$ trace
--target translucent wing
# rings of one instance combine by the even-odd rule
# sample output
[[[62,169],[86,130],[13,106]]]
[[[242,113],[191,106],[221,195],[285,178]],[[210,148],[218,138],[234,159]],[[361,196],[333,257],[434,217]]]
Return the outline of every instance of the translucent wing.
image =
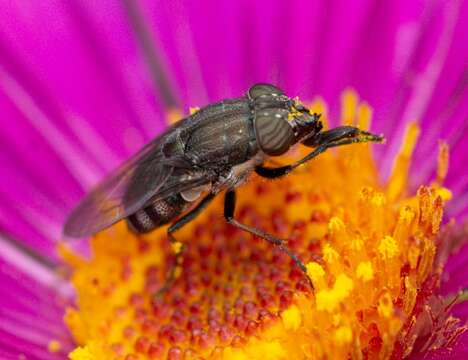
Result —
[[[87,194],[69,216],[64,228],[64,235],[71,237],[84,237],[97,232],[134,213],[143,207],[151,200],[158,198],[166,197],[174,192],[179,192],[206,183],[209,179],[204,178],[202,173],[192,176],[171,176],[175,173],[190,173],[189,164],[183,164],[179,159],[163,153],[163,149],[172,128],[166,133],[159,136],[126,162],[89,193]]]

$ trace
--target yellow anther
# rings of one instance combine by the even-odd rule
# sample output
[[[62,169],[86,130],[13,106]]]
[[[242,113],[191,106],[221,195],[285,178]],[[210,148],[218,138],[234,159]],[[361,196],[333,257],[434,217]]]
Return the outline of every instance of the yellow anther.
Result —
[[[348,276],[344,274],[340,274],[337,278],[335,284],[333,288],[333,291],[335,291],[337,297],[341,299],[345,299],[350,293],[352,290],[354,286],[352,279],[348,277]]]
[[[317,293],[316,300],[317,310],[321,311],[325,311],[332,312],[336,309],[341,302],[348,297],[354,286],[353,282],[348,276],[344,274],[340,274],[331,290],[323,290]]]
[[[381,241],[378,247],[379,252],[383,259],[390,259],[398,255],[399,254],[399,250],[398,245],[392,236],[385,236]]]
[[[345,345],[351,342],[352,340],[353,335],[351,329],[347,326],[341,326],[335,331],[334,338],[337,344],[337,345],[342,346],[340,345]]]
[[[322,267],[322,266],[315,262],[311,262],[307,264],[306,263],[307,274],[313,282],[317,282],[322,279],[325,274],[325,272]]]
[[[404,221],[406,223],[410,223],[413,219],[415,215],[414,211],[411,207],[407,206],[406,206],[402,208],[399,213],[399,219],[400,221]]]
[[[330,232],[335,233],[342,231],[345,229],[345,225],[343,221],[338,217],[332,217],[330,220],[328,225]]]
[[[448,189],[444,187],[442,187],[436,189],[436,194],[442,198],[445,202],[451,200],[453,196],[452,192]]]
[[[297,330],[300,326],[301,325],[302,319],[301,313],[297,306],[293,305],[292,305],[282,313],[281,317],[283,322],[283,324],[286,330],[293,330],[293,331]]]
[[[331,245],[327,244],[325,244],[323,248],[323,258],[326,262],[330,264],[336,261],[339,257],[339,256],[338,252],[331,247]]]
[[[357,277],[365,282],[372,280],[374,276],[374,273],[372,265],[370,261],[360,262],[356,270],[356,275]]]
[[[384,206],[386,202],[385,195],[382,193],[378,192],[373,195],[371,199],[372,204],[376,206]]]
[[[192,115],[200,110],[200,108],[198,107],[189,107],[189,111],[190,115]]]
[[[174,253],[179,254],[181,250],[183,245],[181,242],[176,241],[176,242],[171,243],[171,247]]]

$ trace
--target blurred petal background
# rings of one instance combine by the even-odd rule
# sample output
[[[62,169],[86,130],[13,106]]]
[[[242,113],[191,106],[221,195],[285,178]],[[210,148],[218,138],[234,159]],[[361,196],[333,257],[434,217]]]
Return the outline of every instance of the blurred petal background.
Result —
[[[39,2],[3,2],[0,23],[0,240],[0,359],[16,359],[23,353],[28,359],[63,358],[73,344],[62,322],[63,307],[72,297],[72,290],[57,277],[54,269],[59,262],[55,247],[61,236],[61,226],[68,212],[91,186],[165,127],[167,114],[242,94],[255,82],[274,82],[290,94],[309,100],[319,95],[329,104],[330,118],[337,123],[341,91],[347,87],[353,87],[374,109],[373,131],[386,134],[387,145],[376,150],[382,178],[388,176],[406,124],[416,119],[423,129],[414,155],[412,183],[415,187],[434,178],[438,139],[445,139],[450,147],[450,165],[446,184],[455,195],[446,212],[446,219],[465,220],[468,208],[468,156],[467,27],[468,5],[466,1],[399,1],[385,2],[374,0],[340,1],[163,1],[133,0],[77,1],[48,0]],[[468,286],[468,251],[466,247],[450,260],[442,292],[451,293]],[[468,340],[466,335],[451,356],[467,356]],[[62,342],[62,349],[53,355],[47,350],[51,338]],[[468,306],[460,306],[454,311],[465,323],[468,317]]]

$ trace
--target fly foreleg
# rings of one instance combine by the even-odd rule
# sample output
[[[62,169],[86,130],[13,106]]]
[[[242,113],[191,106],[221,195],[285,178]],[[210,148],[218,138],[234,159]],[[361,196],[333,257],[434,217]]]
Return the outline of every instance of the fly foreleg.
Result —
[[[316,147],[313,151],[300,160],[299,160],[292,164],[275,168],[265,167],[260,165],[255,168],[255,171],[259,176],[271,179],[279,178],[288,174],[292,171],[330,148],[356,143],[371,142],[381,142],[385,139],[381,136],[375,135],[351,126],[343,126],[319,133],[314,137],[305,141],[303,145]]]

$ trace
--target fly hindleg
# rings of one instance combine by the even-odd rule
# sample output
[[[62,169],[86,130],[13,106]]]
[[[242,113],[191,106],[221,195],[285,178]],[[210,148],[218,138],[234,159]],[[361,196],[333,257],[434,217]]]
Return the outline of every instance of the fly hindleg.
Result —
[[[276,246],[283,252],[289,256],[295,263],[304,273],[310,284],[313,291],[314,289],[313,283],[307,274],[306,267],[296,254],[295,254],[286,246],[285,241],[270,234],[261,230],[246,225],[240,222],[234,218],[235,209],[236,201],[236,195],[234,190],[231,190],[226,193],[225,197],[224,206],[224,216],[227,222],[232,225],[245,231],[264,239],[272,244]]]
[[[171,244],[175,254],[174,262],[170,265],[170,269],[166,275],[164,285],[156,292],[155,297],[158,298],[162,296],[172,285],[176,277],[177,271],[180,271],[182,263],[184,250],[186,246],[175,238],[174,232],[178,230],[198,216],[214,198],[215,194],[209,192],[197,205],[197,206],[184,215],[169,227],[167,231],[168,238]]]

